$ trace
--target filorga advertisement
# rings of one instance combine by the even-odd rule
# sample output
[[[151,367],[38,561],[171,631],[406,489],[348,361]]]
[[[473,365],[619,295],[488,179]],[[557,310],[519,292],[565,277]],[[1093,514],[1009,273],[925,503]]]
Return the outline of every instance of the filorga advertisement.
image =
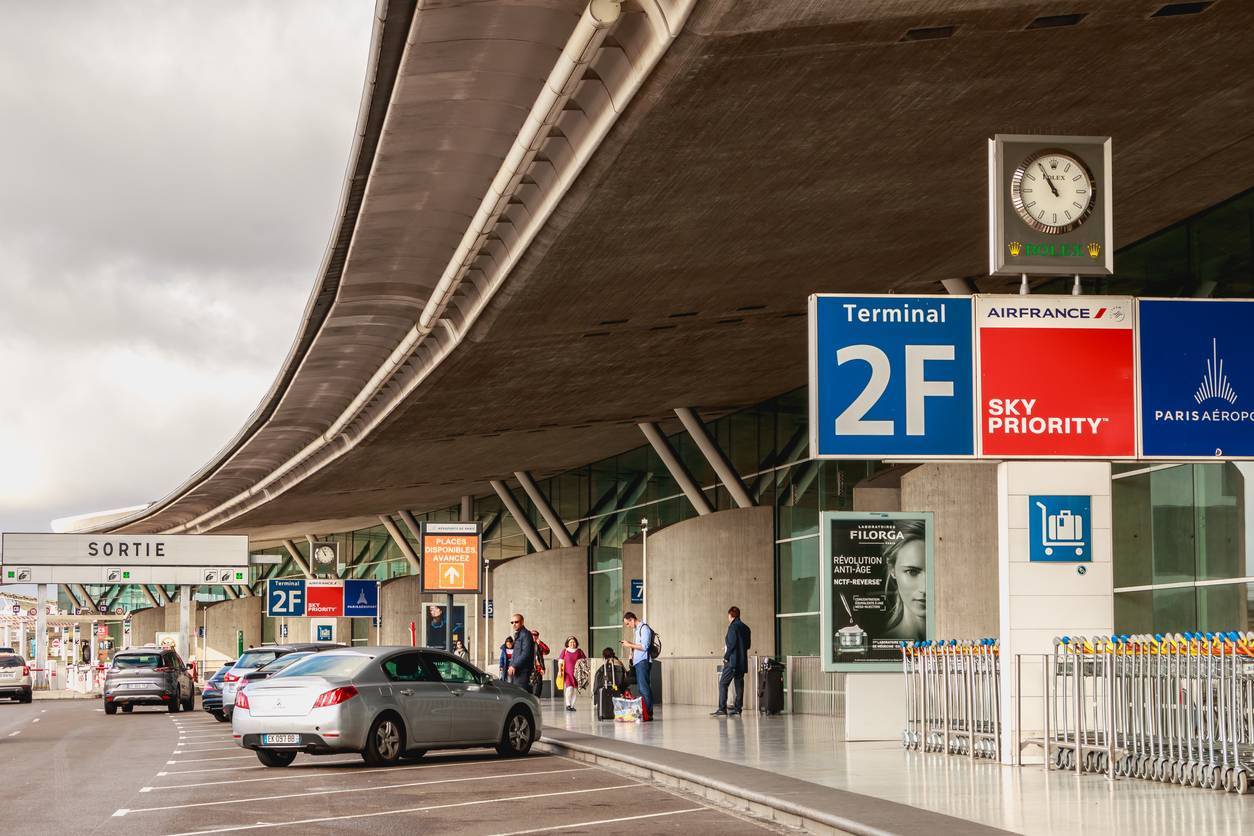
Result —
[[[926,639],[928,632],[928,575],[931,550],[931,514],[833,513],[824,515],[827,590],[825,598],[828,657],[827,664],[900,661],[900,642]]]

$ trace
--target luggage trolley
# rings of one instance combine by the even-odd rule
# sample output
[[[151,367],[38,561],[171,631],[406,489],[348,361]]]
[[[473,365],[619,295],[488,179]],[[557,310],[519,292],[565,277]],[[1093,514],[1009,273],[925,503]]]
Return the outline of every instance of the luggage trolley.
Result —
[[[903,642],[901,646],[906,702],[906,725],[902,735],[902,746],[907,749],[997,759],[1000,751],[1000,667],[997,639],[982,639],[975,641],[952,640]]]

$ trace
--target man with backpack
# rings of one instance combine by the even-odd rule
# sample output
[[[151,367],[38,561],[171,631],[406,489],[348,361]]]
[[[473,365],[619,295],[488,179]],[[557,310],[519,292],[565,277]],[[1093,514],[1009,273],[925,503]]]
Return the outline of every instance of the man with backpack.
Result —
[[[631,650],[631,660],[644,710],[643,720],[651,721],[653,717],[653,698],[650,682],[650,672],[652,659],[656,656],[654,631],[646,623],[639,621],[634,612],[629,611],[624,613],[624,625],[633,631],[633,639],[620,641],[623,646]]]

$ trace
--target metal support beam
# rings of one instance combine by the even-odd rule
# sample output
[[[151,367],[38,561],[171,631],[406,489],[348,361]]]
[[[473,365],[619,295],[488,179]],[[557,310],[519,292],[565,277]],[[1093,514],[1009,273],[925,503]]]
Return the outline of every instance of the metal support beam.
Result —
[[[381,543],[379,547],[369,559],[357,561],[351,570],[351,574],[354,579],[361,579],[374,563],[378,563],[383,557],[389,545],[389,541],[385,538]]]
[[[534,480],[528,471],[519,471],[514,474],[520,484],[549,526],[555,537],[557,544],[563,547],[572,547],[574,542],[560,517]]]
[[[229,585],[223,585],[222,587],[225,595],[228,600],[237,600],[239,597],[238,593]]]
[[[504,515],[502,510],[499,509],[491,514],[484,522],[482,526],[481,533],[483,540],[489,539],[499,525]]]
[[[675,453],[658,425],[652,422],[645,422],[638,425],[668,471],[699,515],[707,515],[713,511],[703,492]]]
[[[412,574],[421,575],[421,562],[411,545],[389,515],[380,515],[379,519],[398,546],[409,564]],[[419,538],[417,522],[409,511],[400,511],[399,513],[402,519],[414,535],[416,539]]]
[[[971,295],[978,293],[978,289],[970,278],[952,278],[941,280],[942,285],[948,294],[955,295]]]
[[[172,601],[172,600],[163,585],[155,585],[154,587],[156,594],[161,606],[168,606]]]
[[[535,527],[519,505],[512,493],[502,480],[491,480],[490,483],[506,509],[514,519],[536,552],[548,551],[548,547]]]
[[[82,599],[78,595],[75,584],[65,584],[66,592],[69,599],[73,606],[79,608],[84,608],[87,606]]]
[[[152,607],[156,608],[161,606],[160,602],[147,585],[140,585],[140,589],[151,605]]]
[[[740,477],[708,431],[698,414],[691,408],[681,407],[674,410],[676,414],[737,505],[741,508],[753,507],[754,503]]]
[[[94,600],[83,584],[72,585],[77,590],[78,596],[83,602],[83,606],[94,612],[98,611],[98,602]]]
[[[125,592],[127,585],[117,585],[112,587],[103,599],[107,611],[113,609],[114,605]]]
[[[308,563],[300,552],[293,540],[285,538],[282,542],[293,562],[299,567],[306,578],[312,579],[313,576]]]
[[[253,594],[249,585],[245,584],[243,585],[235,585],[232,587],[239,597],[252,597]]]
[[[767,488],[773,484],[778,485],[780,471],[771,469],[792,462],[800,456],[801,452],[807,448],[809,443],[808,428],[804,426],[799,426],[781,450],[768,456],[762,463],[760,467],[760,472],[750,489],[750,493],[755,502],[760,502]]]

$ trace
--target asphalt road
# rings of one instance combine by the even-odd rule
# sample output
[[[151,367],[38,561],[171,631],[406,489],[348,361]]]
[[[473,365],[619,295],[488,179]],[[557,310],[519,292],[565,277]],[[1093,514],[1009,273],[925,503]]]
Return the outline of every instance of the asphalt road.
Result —
[[[24,823],[15,833],[156,836],[213,833],[337,834],[417,831],[466,834],[595,833],[632,835],[678,833],[762,834],[777,831],[682,796],[588,764],[539,752],[509,761],[487,751],[432,753],[422,759],[383,769],[366,768],[359,756],[313,757],[301,754],[290,768],[266,768],[232,741],[229,728],[200,711],[170,715],[164,710],[137,708],[134,713],[105,717],[96,700],[41,701],[26,705],[0,703],[0,815],[7,824]]]

